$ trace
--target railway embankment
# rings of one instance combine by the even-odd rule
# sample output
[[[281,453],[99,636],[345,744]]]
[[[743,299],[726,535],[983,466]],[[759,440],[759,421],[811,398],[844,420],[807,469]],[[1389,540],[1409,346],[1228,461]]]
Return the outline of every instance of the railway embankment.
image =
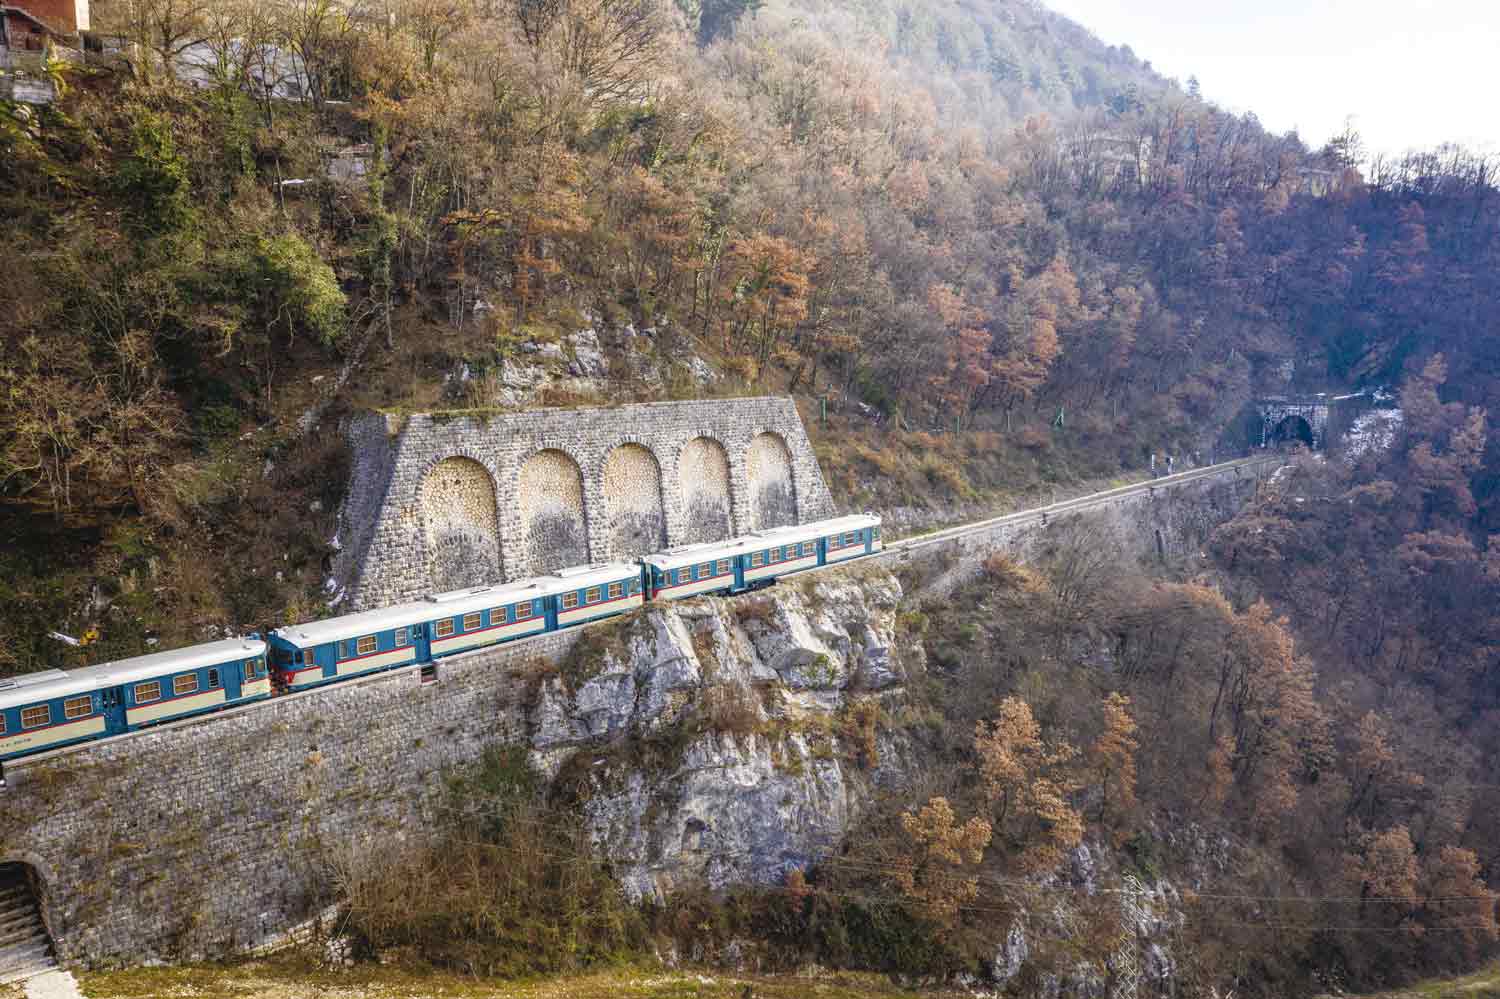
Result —
[[[899,778],[912,759],[898,732],[879,721],[899,711],[907,675],[921,668],[921,642],[902,634],[903,614],[919,600],[939,600],[999,550],[1024,559],[1072,524],[1114,533],[1122,550],[1147,559],[1189,553],[1247,500],[1274,463],[1242,461],[895,543],[885,555],[850,567],[786,581],[763,593],[651,607],[631,617],[444,660],[434,670],[408,669],[42,756],[7,768],[8,786],[0,795],[0,862],[23,864],[37,890],[56,953],[68,965],[101,965],[227,954],[256,946],[326,908],[333,898],[331,871],[342,853],[419,837],[443,803],[445,771],[476,761],[492,744],[526,744],[543,772],[580,790],[587,822],[629,892],[646,897],[686,886],[773,881],[835,848],[879,782]]]

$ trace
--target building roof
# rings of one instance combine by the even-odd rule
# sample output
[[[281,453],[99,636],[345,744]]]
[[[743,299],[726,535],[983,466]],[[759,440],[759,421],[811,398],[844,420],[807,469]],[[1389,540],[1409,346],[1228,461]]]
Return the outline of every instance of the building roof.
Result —
[[[218,641],[126,659],[68,671],[58,670],[0,679],[0,710],[43,700],[96,690],[199,668],[219,665],[264,655],[267,643],[257,638],[246,637]]]
[[[0,18],[9,17],[18,17],[31,23],[46,33],[56,35],[63,34],[56,29],[25,9],[16,6],[0,4]]]

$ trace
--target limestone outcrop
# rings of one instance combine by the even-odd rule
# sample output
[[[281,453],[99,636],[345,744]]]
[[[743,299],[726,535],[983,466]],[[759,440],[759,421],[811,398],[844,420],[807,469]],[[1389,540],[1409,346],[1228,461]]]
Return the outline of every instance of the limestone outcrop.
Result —
[[[573,659],[588,675],[563,670],[542,682],[531,716],[534,757],[541,770],[582,790],[591,833],[632,896],[660,896],[688,883],[716,888],[739,883],[779,883],[789,869],[805,867],[835,849],[879,780],[900,778],[900,741],[875,731],[876,707],[887,712],[902,698],[906,670],[921,651],[898,632],[899,583],[887,571],[870,570],[792,580],[761,595],[731,600],[712,598],[649,608]],[[860,745],[864,738],[885,741],[872,753]],[[859,736],[855,714],[867,720],[867,736]]]

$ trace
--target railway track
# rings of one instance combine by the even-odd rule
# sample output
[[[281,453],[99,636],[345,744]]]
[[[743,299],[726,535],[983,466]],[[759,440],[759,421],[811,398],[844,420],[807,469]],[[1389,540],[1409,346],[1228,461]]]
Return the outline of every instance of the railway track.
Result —
[[[1127,496],[1175,486],[1214,476],[1233,468],[1257,468],[1261,466],[1283,464],[1283,459],[1276,455],[1258,455],[1212,465],[1064,500],[1042,507],[1036,507],[890,542],[885,545],[885,552],[913,551],[1006,526],[1024,523],[1040,516],[1051,517],[1089,509]]]
[[[1009,525],[1090,509],[1133,494],[1167,488],[1218,475],[1232,468],[1250,468],[1283,463],[1281,456],[1260,455],[1212,465],[1035,507],[886,543],[881,552],[839,564],[854,566],[871,559],[889,559]],[[419,673],[425,666],[419,664],[348,679],[335,685],[280,695],[271,699],[98,740],[65,747],[6,763],[5,773],[18,774],[40,763],[114,743],[173,730],[209,724],[248,712],[269,709],[304,698],[321,696],[331,690],[346,690],[403,675]],[[497,649],[516,650],[548,640],[558,633],[550,632],[444,658],[445,663],[493,653]],[[568,629],[580,633],[592,627],[609,624],[612,619],[605,619]]]

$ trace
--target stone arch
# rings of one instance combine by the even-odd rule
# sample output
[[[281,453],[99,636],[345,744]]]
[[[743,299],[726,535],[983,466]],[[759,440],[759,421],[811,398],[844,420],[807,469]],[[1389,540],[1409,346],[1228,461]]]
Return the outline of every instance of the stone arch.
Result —
[[[521,466],[518,479],[517,502],[520,519],[522,560],[514,575],[527,576],[549,573],[572,566],[587,564],[590,558],[583,478],[579,463],[569,454],[555,447],[534,452]]]
[[[683,448],[678,461],[678,482],[684,516],[684,523],[681,544],[693,544],[724,540],[733,535],[730,464],[727,451],[721,442],[711,437],[701,436],[688,442]]]
[[[662,492],[662,476],[660,464],[652,451],[637,443],[625,443],[610,452],[604,464],[602,479],[609,558],[628,560],[665,549],[667,542],[666,522]]]
[[[1272,446],[1300,443],[1309,448],[1313,448],[1315,444],[1315,436],[1311,423],[1301,414],[1293,413],[1282,417],[1270,432],[1268,443]]]
[[[754,437],[747,452],[746,467],[751,509],[751,530],[757,530],[797,524],[797,507],[791,451],[783,437],[775,432],[762,432]]]
[[[463,456],[450,456],[435,463],[427,470],[419,489],[419,500],[426,532],[430,582],[433,589],[439,592],[500,581],[503,577],[498,522],[497,493],[493,477],[485,466],[475,459]]]

